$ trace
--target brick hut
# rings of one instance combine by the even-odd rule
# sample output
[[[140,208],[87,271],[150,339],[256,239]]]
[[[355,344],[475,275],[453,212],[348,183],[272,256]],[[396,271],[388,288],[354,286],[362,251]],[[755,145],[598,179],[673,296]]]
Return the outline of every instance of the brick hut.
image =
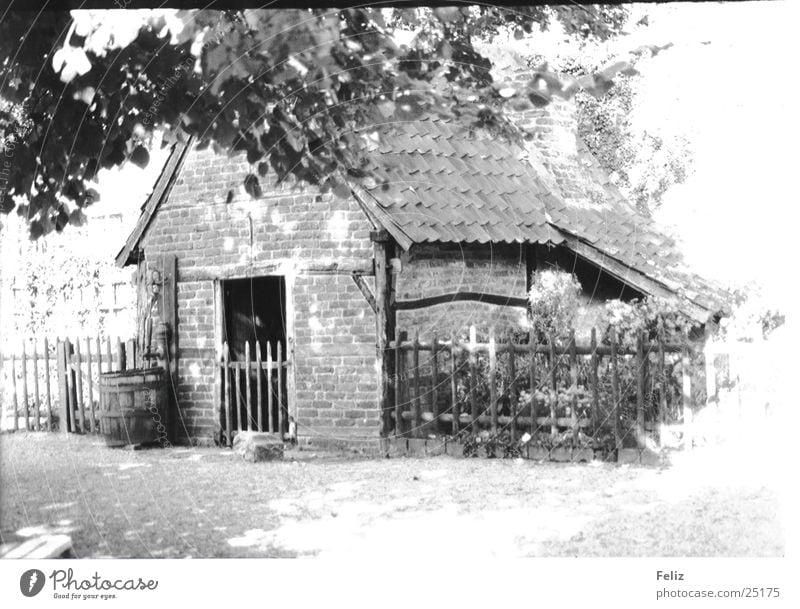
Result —
[[[526,135],[524,143],[503,142],[451,120],[431,118],[376,127],[381,136],[370,158],[391,187],[367,189],[354,186],[348,199],[286,184],[264,186],[261,198],[251,199],[240,186],[251,169],[243,155],[231,158],[189,145],[175,145],[133,231],[117,258],[118,265],[137,265],[141,334],[149,317],[170,327],[169,355],[179,415],[177,439],[197,443],[228,443],[237,428],[288,431],[291,418],[301,443],[377,447],[381,436],[393,433],[390,342],[401,329],[410,336],[446,336],[474,324],[482,331],[518,327],[525,320],[531,270],[554,266],[575,272],[590,299],[631,298],[653,295],[675,299],[689,316],[702,325],[720,312],[719,292],[685,268],[673,239],[626,201],[578,138],[573,104],[561,102],[520,114],[516,122]],[[262,371],[241,377],[241,369]]]

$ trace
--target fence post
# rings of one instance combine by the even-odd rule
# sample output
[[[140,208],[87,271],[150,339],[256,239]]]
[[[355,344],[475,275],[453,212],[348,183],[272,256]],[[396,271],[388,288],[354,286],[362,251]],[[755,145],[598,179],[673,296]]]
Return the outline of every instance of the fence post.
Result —
[[[27,381],[27,361],[25,341],[23,339],[22,346],[22,372],[23,394],[23,401],[25,420],[25,429],[30,432],[30,424],[29,399]]]
[[[641,449],[645,446],[644,411],[644,394],[646,390],[645,375],[644,336],[644,332],[642,329],[637,336],[636,352],[637,364],[636,366],[637,370],[636,413],[636,441],[637,447]]]
[[[113,361],[111,343],[110,336],[106,336],[106,347],[107,363],[106,372],[113,372]]]
[[[95,431],[95,410],[93,398],[92,377],[92,359],[90,338],[87,335],[86,340],[86,354],[87,360],[86,364],[87,370],[87,384],[89,407],[89,416],[90,430],[93,434]]]
[[[469,386],[471,410],[472,421],[471,426],[471,430],[474,435],[479,432],[479,418],[480,414],[477,399],[477,333],[475,325],[471,325],[469,331],[469,373],[470,381]]]
[[[457,435],[459,428],[459,412],[457,396],[456,375],[457,366],[456,365],[456,341],[457,339],[455,331],[451,335],[451,394],[452,420],[452,432],[453,436]]]
[[[230,370],[229,347],[227,341],[223,343],[223,384],[225,393],[224,397],[226,428],[226,438],[228,446],[232,446],[232,427],[231,407],[230,396],[231,392],[230,379]]]
[[[510,433],[512,442],[516,442],[517,436],[517,421],[518,403],[516,377],[516,364],[515,360],[516,354],[516,347],[512,339],[508,341],[509,355],[509,366],[510,380],[509,393],[511,421],[511,426]]]
[[[599,388],[598,375],[599,357],[597,351],[597,347],[596,328],[593,327],[591,331],[591,378],[592,400],[592,414],[591,419],[592,423],[593,435],[597,434],[599,419]]]
[[[413,404],[414,410],[414,435],[422,437],[421,430],[422,421],[421,416],[420,390],[419,367],[419,333],[418,329],[415,333],[413,348],[413,358],[414,380],[414,400]]]
[[[688,333],[684,333],[684,343],[682,351],[682,404],[683,414],[684,444],[685,448],[693,448],[694,441],[693,436],[693,415],[691,407],[691,378],[689,373],[690,367],[690,362],[688,342]]]
[[[431,376],[431,411],[433,415],[433,420],[437,422],[437,426],[439,413],[438,408],[438,338],[436,332],[433,332],[431,363],[432,367]]]
[[[268,431],[272,433],[276,432],[274,419],[273,418],[273,402],[272,379],[272,368],[273,362],[272,357],[271,344],[269,340],[266,341],[267,361],[267,399],[268,405],[267,409],[268,413]]]
[[[260,340],[256,340],[256,367],[257,371],[256,378],[257,416],[257,422],[258,432],[264,432],[262,408],[262,377],[263,373],[262,362],[262,352]]]
[[[13,428],[15,431],[19,429],[18,416],[18,411],[19,407],[17,395],[16,374],[16,356],[12,351],[11,368],[11,375],[13,399],[14,417],[13,416],[14,424],[13,422],[14,427]]]
[[[79,412],[80,432],[83,433],[86,431],[85,412],[85,407],[83,395],[82,362],[80,344],[80,339],[76,338],[75,346],[76,364],[76,379],[77,405]]]
[[[59,402],[61,422],[59,423],[61,432],[65,434],[69,434],[69,425],[68,406],[69,396],[67,380],[68,369],[66,359],[66,349],[64,341],[57,338],[56,349],[56,356],[57,378],[59,390]]]
[[[551,436],[554,437],[557,435],[557,416],[558,394],[556,359],[556,352],[554,338],[551,333],[548,338],[549,344],[551,387],[550,414],[550,428]]]
[[[117,353],[118,371],[126,371],[126,353],[123,345],[119,337],[117,337],[116,346]]]
[[[613,425],[615,444],[615,449],[619,450],[621,446],[620,419],[619,414],[619,403],[620,399],[619,390],[619,375],[617,357],[617,343],[616,330],[612,327],[610,330],[610,346],[611,348],[610,361],[612,372],[612,411]]]
[[[97,366],[98,395],[98,404],[101,414],[103,410],[103,393],[100,389],[100,384],[102,372],[102,356],[101,341],[99,335],[96,338]]]
[[[283,370],[282,343],[278,340],[277,345],[277,385],[278,407],[278,429],[279,437],[283,439],[284,428],[283,399],[283,390],[282,388],[284,371]]]
[[[68,419],[70,426],[70,431],[77,434],[77,422],[75,416],[75,411],[77,403],[76,385],[76,381],[74,373],[74,364],[72,360],[72,346],[69,337],[65,337],[64,346],[65,354],[66,374],[68,395],[66,405],[68,415]]]
[[[491,326],[489,337],[489,375],[491,427],[492,434],[496,436],[498,429],[498,414],[497,403],[498,399],[496,381],[496,356],[495,329]]]
[[[246,402],[247,424],[247,430],[252,432],[252,423],[253,419],[252,414],[250,377],[251,362],[250,344],[248,339],[245,343],[245,390]]]
[[[44,340],[45,360],[45,376],[47,412],[47,430],[52,432],[52,409],[51,386],[50,372],[49,355],[49,344],[48,339],[46,336]]]
[[[38,347],[36,338],[34,337],[32,341],[33,349],[33,373],[34,395],[34,422],[33,429],[36,431],[41,431],[40,419],[41,409],[41,405],[39,393],[38,368]]]
[[[659,394],[659,414],[658,418],[660,425],[658,436],[659,446],[663,446],[663,435],[664,429],[667,423],[667,408],[668,400],[667,396],[668,388],[664,344],[664,334],[663,327],[659,327],[657,336],[658,344],[659,372],[660,389]]]
[[[240,362],[236,361],[233,368],[234,376],[234,404],[236,415],[238,433],[242,433],[243,429],[241,418],[241,382],[241,370],[239,366]]]
[[[570,369],[571,391],[572,393],[571,402],[572,447],[576,449],[578,442],[578,394],[578,370],[576,350],[576,341],[574,328],[570,328],[570,351],[569,355],[570,359]]]
[[[529,379],[531,403],[530,405],[531,413],[531,432],[532,439],[535,439],[538,432],[536,405],[536,338],[534,330],[532,328],[529,332],[529,348],[531,359],[529,374]]]
[[[402,337],[400,331],[397,327],[395,330],[395,437],[402,437],[403,434],[402,429],[402,392],[403,383],[402,372],[402,360],[403,354],[401,348]]]

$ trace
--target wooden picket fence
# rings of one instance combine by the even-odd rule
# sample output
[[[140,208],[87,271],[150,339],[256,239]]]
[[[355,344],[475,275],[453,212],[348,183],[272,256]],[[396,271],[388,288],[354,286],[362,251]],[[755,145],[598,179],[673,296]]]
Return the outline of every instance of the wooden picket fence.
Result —
[[[641,448],[647,432],[656,432],[671,425],[678,427],[691,420],[692,386],[689,342],[669,343],[661,339],[647,343],[644,333],[638,335],[635,349],[623,348],[617,341],[616,331],[611,330],[609,344],[598,344],[596,330],[592,330],[589,344],[577,344],[573,330],[568,340],[559,343],[551,337],[544,344],[530,336],[527,343],[497,342],[492,331],[487,343],[476,342],[476,328],[471,326],[468,342],[460,342],[455,334],[442,341],[434,334],[431,342],[420,342],[418,333],[409,341],[406,332],[399,331],[389,346],[394,356],[394,373],[386,380],[393,391],[393,412],[388,412],[397,436],[411,438],[489,431],[493,434],[508,433],[514,442],[525,432],[535,437],[545,431],[554,436],[571,433],[576,447],[579,433],[597,436],[605,429],[617,448],[624,446],[627,435]],[[623,387],[619,373],[622,363],[635,369],[635,420],[631,429],[621,429],[621,404],[630,398],[630,386]],[[677,391],[667,378],[667,358],[679,365],[681,385]],[[610,377],[610,398],[602,399],[598,371],[602,364],[605,378]],[[479,397],[478,385],[482,378],[488,386],[488,396]],[[488,374],[478,372],[478,360],[488,361]],[[501,371],[508,380],[501,392],[498,380]],[[500,369],[497,358],[506,353],[504,370]],[[524,399],[519,399],[522,391],[528,392]],[[579,367],[584,379],[579,383]],[[536,395],[543,395],[538,405]]]
[[[236,432],[254,431],[284,434],[288,429],[286,384],[288,363],[285,358],[285,350],[280,341],[276,342],[274,351],[269,341],[265,342],[266,357],[264,357],[260,341],[255,342],[253,348],[248,340],[238,353],[243,354],[243,359],[236,360],[232,357],[230,344],[224,342],[222,348],[222,360],[219,365],[222,379],[224,418],[224,435],[227,445],[231,447]]]
[[[11,430],[73,432],[71,433],[99,432],[100,397],[99,382],[101,373],[125,370],[136,361],[136,344],[134,340],[123,341],[118,337],[112,342],[111,338],[95,336],[78,338],[32,339],[22,341],[20,350],[4,357],[3,366],[10,381],[10,393],[4,406],[6,418],[10,408]]]

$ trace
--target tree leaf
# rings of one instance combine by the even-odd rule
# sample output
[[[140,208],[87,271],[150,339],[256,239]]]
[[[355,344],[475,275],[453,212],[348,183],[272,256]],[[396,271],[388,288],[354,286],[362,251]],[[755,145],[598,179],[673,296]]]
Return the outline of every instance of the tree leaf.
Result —
[[[150,156],[148,151],[145,147],[141,145],[137,145],[133,150],[130,155],[129,160],[135,165],[141,168],[145,168],[149,164]]]
[[[245,191],[253,198],[256,199],[260,198],[262,196],[262,192],[260,184],[257,176],[251,173],[246,176],[244,182]]]

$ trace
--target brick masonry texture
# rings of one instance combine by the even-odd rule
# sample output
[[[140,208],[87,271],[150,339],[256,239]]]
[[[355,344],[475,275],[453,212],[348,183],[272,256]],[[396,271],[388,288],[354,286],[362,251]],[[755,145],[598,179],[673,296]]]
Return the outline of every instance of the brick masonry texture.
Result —
[[[507,244],[417,244],[403,258],[403,268],[397,280],[397,300],[401,301],[466,292],[484,293],[523,299],[526,294],[526,262],[524,246]],[[470,325],[475,325],[479,336],[486,336],[492,326],[499,335],[510,329],[526,328],[526,309],[516,306],[506,306],[470,301],[454,301],[414,310],[399,310],[397,316],[397,326],[412,338],[415,331],[419,331],[421,339],[430,339],[435,331],[441,337],[449,336],[453,332],[466,337]]]
[[[372,246],[368,233],[374,229],[354,200],[342,200],[310,190],[262,182],[263,196],[254,201],[243,191],[243,179],[251,169],[242,156],[229,159],[209,151],[191,151],[167,200],[163,202],[141,241],[147,261],[157,262],[161,255],[173,254],[177,256],[178,276],[177,292],[179,361],[177,396],[179,406],[178,441],[200,444],[211,443],[220,431],[220,414],[217,408],[216,342],[214,280],[285,274],[293,292],[287,296],[294,308],[296,401],[290,413],[297,417],[299,435],[317,438],[378,437],[379,426],[374,313],[351,277],[353,271],[372,274]],[[234,192],[228,203],[228,191]]]

